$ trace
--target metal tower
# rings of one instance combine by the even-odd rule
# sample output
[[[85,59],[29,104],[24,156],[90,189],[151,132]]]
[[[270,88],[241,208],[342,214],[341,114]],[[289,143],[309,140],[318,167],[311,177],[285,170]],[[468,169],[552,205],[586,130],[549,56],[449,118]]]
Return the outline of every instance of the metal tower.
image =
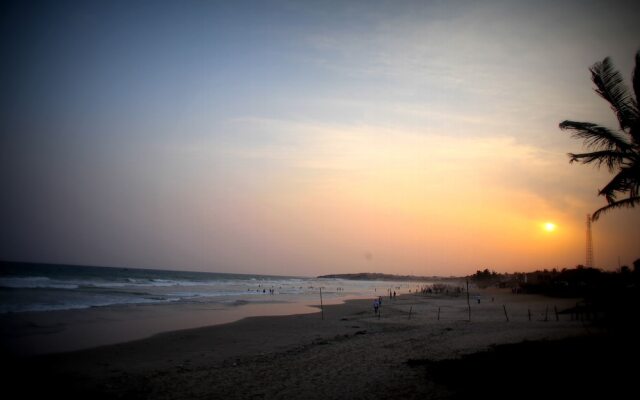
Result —
[[[592,233],[591,230],[591,216],[587,213],[586,220],[586,263],[585,267],[593,267],[594,262],[593,255]]]

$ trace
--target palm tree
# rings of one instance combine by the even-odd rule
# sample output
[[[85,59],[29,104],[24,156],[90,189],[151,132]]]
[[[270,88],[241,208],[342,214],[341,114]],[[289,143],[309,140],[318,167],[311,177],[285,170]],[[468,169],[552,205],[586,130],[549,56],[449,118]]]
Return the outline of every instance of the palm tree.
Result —
[[[563,130],[570,130],[574,138],[582,139],[591,152],[578,154],[569,153],[570,163],[577,162],[584,164],[594,164],[599,167],[604,165],[615,175],[605,187],[599,190],[599,195],[605,197],[608,204],[592,213],[592,220],[596,221],[602,213],[616,208],[633,207],[640,203],[639,191],[640,187],[640,110],[638,101],[640,97],[640,50],[635,57],[636,63],[632,79],[635,98],[629,92],[620,74],[614,67],[609,57],[600,62],[595,63],[590,69],[597,93],[609,103],[616,116],[620,126],[616,131],[593,123],[571,121],[567,120],[560,123],[559,127]],[[627,193],[629,197],[621,197]]]

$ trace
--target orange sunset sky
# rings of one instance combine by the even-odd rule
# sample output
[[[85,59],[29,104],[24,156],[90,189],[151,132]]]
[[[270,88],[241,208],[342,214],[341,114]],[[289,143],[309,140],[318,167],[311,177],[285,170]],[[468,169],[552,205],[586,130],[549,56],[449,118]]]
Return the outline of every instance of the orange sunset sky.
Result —
[[[631,2],[591,1],[379,1],[89,2],[11,3],[2,11],[2,70],[0,168],[3,192],[0,202],[0,260],[306,276],[363,271],[423,275],[465,275],[486,268],[501,272],[570,267],[585,263],[585,216],[606,203],[596,194],[610,176],[608,171],[569,163],[566,153],[583,151],[582,143],[557,127],[565,119],[617,126],[608,104],[594,93],[588,67],[609,55],[629,84],[636,52],[640,47],[639,6]],[[640,257],[640,209],[609,212],[593,225],[595,266],[611,271]]]

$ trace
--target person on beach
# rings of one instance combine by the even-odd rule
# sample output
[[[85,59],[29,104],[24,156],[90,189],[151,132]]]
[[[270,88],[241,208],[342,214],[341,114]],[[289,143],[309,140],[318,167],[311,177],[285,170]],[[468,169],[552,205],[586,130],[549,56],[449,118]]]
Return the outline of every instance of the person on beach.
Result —
[[[375,299],[373,303],[374,310],[374,314],[378,315],[379,304],[380,306],[378,299]]]

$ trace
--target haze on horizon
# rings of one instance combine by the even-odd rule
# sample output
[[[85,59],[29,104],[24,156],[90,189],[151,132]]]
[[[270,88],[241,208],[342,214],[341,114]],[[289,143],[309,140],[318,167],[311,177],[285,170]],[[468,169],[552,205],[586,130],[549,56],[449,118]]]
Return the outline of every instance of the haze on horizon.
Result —
[[[4,2],[1,9],[0,180],[1,260],[309,276],[333,273],[372,272],[424,275],[462,275],[486,268],[501,272],[571,267],[585,262],[585,216],[604,204],[597,192],[609,179],[608,171],[568,163],[567,152],[580,152],[582,144],[557,128],[565,118],[617,126],[609,106],[594,93],[588,68],[608,55],[630,83],[635,53],[640,47],[639,3],[609,1],[493,1],[459,1],[170,1]],[[592,225],[596,266],[611,270],[640,258],[640,209],[611,212]]]

